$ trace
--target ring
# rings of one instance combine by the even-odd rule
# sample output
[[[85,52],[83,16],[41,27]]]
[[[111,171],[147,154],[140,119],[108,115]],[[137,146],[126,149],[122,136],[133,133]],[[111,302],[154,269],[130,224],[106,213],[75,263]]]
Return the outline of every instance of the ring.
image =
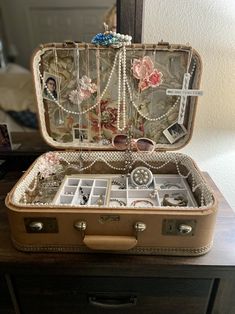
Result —
[[[173,200],[179,201],[175,203],[170,202],[168,198],[169,198],[169,194],[165,194],[163,198],[162,205],[163,206],[178,206],[180,207],[187,206],[188,202],[187,198],[182,195],[179,195],[173,198]]]
[[[113,202],[119,203],[117,204],[120,206],[126,206],[126,203],[124,201],[117,199],[110,199],[109,203],[109,205],[112,205],[110,203]]]
[[[151,207],[155,205],[151,202],[147,200],[136,200],[134,201],[129,205],[131,206],[135,206],[140,203],[144,203],[143,204],[142,206],[136,206],[138,207],[142,207],[147,205],[147,208],[149,204]]]

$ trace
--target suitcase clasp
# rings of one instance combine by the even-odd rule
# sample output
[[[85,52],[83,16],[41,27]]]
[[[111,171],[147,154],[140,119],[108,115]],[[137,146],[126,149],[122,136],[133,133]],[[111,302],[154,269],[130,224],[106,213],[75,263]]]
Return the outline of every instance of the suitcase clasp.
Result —
[[[136,222],[134,226],[134,228],[136,232],[136,233],[145,231],[146,229],[146,224],[142,222]]]
[[[87,223],[84,221],[78,221],[74,223],[74,228],[79,231],[81,232],[82,237],[83,239],[85,235],[85,231],[87,227]]]

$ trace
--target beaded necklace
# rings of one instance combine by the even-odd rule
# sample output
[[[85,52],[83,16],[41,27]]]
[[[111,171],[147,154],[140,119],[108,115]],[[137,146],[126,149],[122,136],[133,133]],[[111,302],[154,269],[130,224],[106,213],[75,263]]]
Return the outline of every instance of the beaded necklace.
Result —
[[[103,91],[98,97],[98,101],[90,107],[82,111],[81,110],[77,111],[70,110],[63,107],[50,91],[45,83],[44,79],[41,73],[39,72],[40,77],[44,87],[50,95],[53,100],[59,107],[63,111],[70,114],[75,115],[83,115],[99,106],[101,101],[106,93],[110,85],[113,74],[115,69],[118,61],[118,88],[117,111],[117,129],[122,132],[126,129],[126,89],[130,98],[130,102],[140,116],[149,121],[159,121],[167,117],[175,108],[178,104],[181,97],[179,96],[174,103],[167,112],[157,117],[150,117],[142,113],[142,111],[138,107],[134,100],[130,85],[127,78],[126,71],[126,46],[125,44],[116,52],[113,63],[107,82]],[[196,67],[196,61],[194,58],[192,68],[189,74],[191,78]],[[187,70],[188,70],[190,63],[188,63]],[[192,57],[190,53],[190,61]],[[56,60],[57,63],[57,57]]]
[[[65,112],[68,113],[75,115],[83,115],[92,110],[96,108],[100,103],[105,94],[106,93],[111,81],[112,75],[113,77],[114,70],[116,66],[119,52],[117,52],[115,56],[113,65],[108,79],[105,87],[103,91],[100,96],[99,100],[92,106],[82,111],[77,111],[69,110],[63,107],[60,103],[54,96],[50,91],[47,86],[44,79],[42,74],[39,71],[39,75],[42,83],[44,87],[47,91],[50,96],[51,96],[53,100],[59,107],[61,109]],[[39,66],[41,65],[40,63]]]
[[[133,99],[133,94],[132,94],[130,85],[127,79],[126,82],[129,98],[130,96],[130,101],[133,106],[139,114],[141,116],[145,119],[149,121],[159,121],[163,119],[169,115],[175,108],[178,104],[180,100],[180,96],[179,98],[178,96],[175,102],[167,112],[157,117],[152,118],[147,116],[142,113]],[[189,73],[191,78],[193,74],[196,67],[196,61],[195,59],[190,73]]]

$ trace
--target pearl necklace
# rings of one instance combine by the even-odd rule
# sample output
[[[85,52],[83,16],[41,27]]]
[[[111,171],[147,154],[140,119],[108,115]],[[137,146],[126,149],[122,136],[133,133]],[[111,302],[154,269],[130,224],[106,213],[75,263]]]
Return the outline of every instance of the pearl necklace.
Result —
[[[132,104],[139,114],[141,116],[145,119],[149,121],[157,121],[161,120],[169,115],[175,108],[179,102],[180,101],[180,97],[177,97],[176,101],[175,102],[172,106],[166,113],[154,118],[151,118],[143,114],[136,104],[133,99],[133,97],[130,86],[128,81],[126,79],[127,88],[130,99],[131,104]],[[192,69],[190,73],[190,78],[193,74],[196,66],[196,62],[194,59],[194,63]]]
[[[65,112],[68,113],[75,115],[81,115],[85,114],[90,111],[97,107],[100,103],[102,99],[106,93],[111,81],[112,75],[113,77],[114,70],[116,66],[117,62],[117,58],[120,52],[117,52],[115,56],[113,65],[106,85],[102,93],[99,98],[99,99],[94,105],[83,111],[78,112],[76,111],[69,110],[63,107],[49,90],[41,73],[39,71],[40,78],[42,82],[44,87],[53,100],[59,107],[61,109]],[[39,66],[41,65],[39,62]]]
[[[94,105],[83,111],[78,111],[80,112],[70,110],[63,107],[60,103],[54,96],[48,88],[43,77],[39,71],[40,78],[42,82],[44,87],[53,100],[59,107],[62,110],[67,113],[75,115],[83,115],[97,107],[100,103],[106,93],[109,86],[117,63],[117,59],[119,60],[118,65],[118,99],[117,122],[117,130],[121,131],[125,130],[126,126],[126,86],[127,82],[126,73],[126,48],[124,43],[118,52],[116,53],[111,71],[106,85],[98,100]],[[121,110],[122,112],[122,127],[120,122],[121,120]]]
[[[117,120],[117,128],[120,132],[121,131],[125,130],[126,126],[126,81],[127,83],[126,74],[126,48],[124,44],[119,54],[118,74],[118,101]],[[122,105],[122,128],[120,125],[121,115],[120,110],[121,112],[121,103]]]
[[[116,53],[111,71],[106,85],[98,100],[94,105],[83,111],[79,111],[79,112],[66,109],[59,102],[50,91],[45,83],[44,79],[41,73],[39,71],[40,78],[42,82],[44,87],[53,100],[59,107],[62,110],[67,113],[75,115],[82,115],[96,108],[100,103],[106,93],[109,86],[117,63],[118,58],[118,85],[117,116],[117,129],[120,131],[124,131],[126,128],[126,86],[130,100],[130,101],[133,106],[139,114],[141,116],[145,119],[149,121],[159,121],[163,119],[169,115],[173,111],[180,101],[180,97],[177,97],[175,102],[167,112],[157,117],[153,118],[147,117],[149,116],[144,115],[138,107],[133,98],[130,85],[127,79],[126,72],[126,46],[123,42],[123,45],[117,53]],[[196,66],[196,62],[194,59],[194,63],[190,75],[191,77],[193,74]],[[122,110],[122,127],[121,124],[121,108]],[[39,62],[39,66],[41,65]]]

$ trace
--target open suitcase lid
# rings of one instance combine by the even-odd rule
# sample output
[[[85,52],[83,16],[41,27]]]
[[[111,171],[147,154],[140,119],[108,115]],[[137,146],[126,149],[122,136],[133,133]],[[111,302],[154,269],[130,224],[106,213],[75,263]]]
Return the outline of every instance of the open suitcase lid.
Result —
[[[33,73],[35,84],[39,118],[42,134],[46,142],[55,148],[69,150],[108,150],[125,149],[121,138],[114,136],[118,134],[128,135],[127,139],[131,139],[131,149],[141,149],[142,144],[154,145],[154,149],[163,151],[179,149],[186,145],[192,136],[197,100],[197,96],[201,94],[199,87],[202,68],[200,57],[197,52],[188,46],[178,45],[171,45],[161,42],[156,45],[150,44],[133,44],[117,48],[99,46],[92,44],[80,44],[72,42],[61,44],[44,44],[35,53],[33,57]],[[135,139],[142,139],[143,144],[139,141]],[[140,142],[140,147],[134,144]]]

